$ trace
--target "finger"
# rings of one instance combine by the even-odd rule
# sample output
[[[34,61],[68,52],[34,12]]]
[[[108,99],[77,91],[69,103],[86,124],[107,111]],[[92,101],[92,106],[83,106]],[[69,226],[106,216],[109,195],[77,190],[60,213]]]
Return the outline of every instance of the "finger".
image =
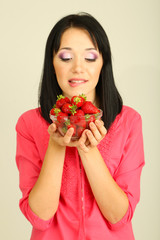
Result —
[[[85,129],[82,133],[81,138],[80,136],[79,142],[82,143],[82,142],[85,143],[87,139],[86,132],[86,131]]]
[[[90,145],[90,144],[87,134],[88,129],[84,130],[83,132],[85,140],[85,144],[86,146]]]
[[[48,127],[48,132],[50,135],[56,131],[56,125],[53,123],[49,125],[51,126]]]
[[[88,152],[89,150],[86,144],[86,142],[88,142],[87,138],[86,131],[83,131],[83,132],[80,139],[79,138],[79,143],[80,149],[84,151],[84,152]]]
[[[104,122],[101,120],[96,120],[95,123],[100,133],[103,137],[107,134],[107,130],[104,125]]]
[[[100,121],[101,124],[104,125],[104,122],[100,119],[101,120],[97,120],[95,121]]]
[[[63,142],[65,145],[69,143],[71,140],[71,138],[74,132],[74,129],[73,128],[69,128],[66,133],[64,137],[63,138]]]
[[[89,141],[92,146],[97,146],[98,142],[91,131],[89,130],[88,129],[86,133]]]
[[[91,122],[89,125],[90,128],[94,136],[98,142],[102,139],[102,138],[101,134],[99,130],[95,124],[96,123]]]

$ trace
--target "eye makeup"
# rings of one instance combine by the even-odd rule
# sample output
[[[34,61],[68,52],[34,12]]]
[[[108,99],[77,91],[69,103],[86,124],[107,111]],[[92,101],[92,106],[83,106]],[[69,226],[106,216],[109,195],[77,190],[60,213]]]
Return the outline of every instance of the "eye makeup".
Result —
[[[62,61],[67,61],[73,58],[72,54],[68,52],[60,52],[58,56]]]
[[[97,57],[98,59],[98,54],[94,52],[87,52],[85,55],[85,59],[89,61],[96,61]]]
[[[96,61],[99,56],[97,52],[95,51],[91,51],[93,50],[89,51],[88,50],[86,51],[85,52],[83,56],[86,61],[88,61],[92,62]],[[64,51],[60,51],[58,55],[58,56],[60,59],[60,60],[64,61],[68,61],[74,58],[75,57],[74,54],[69,51],[63,50]]]

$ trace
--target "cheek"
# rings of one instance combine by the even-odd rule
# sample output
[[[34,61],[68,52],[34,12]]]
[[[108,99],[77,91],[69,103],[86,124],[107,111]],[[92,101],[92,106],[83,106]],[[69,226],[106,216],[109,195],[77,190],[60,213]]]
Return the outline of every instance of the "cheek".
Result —
[[[95,80],[97,79],[98,81],[99,77],[99,76],[101,72],[102,66],[100,65],[92,69],[92,75],[94,76]]]
[[[55,68],[55,73],[57,80],[58,84],[62,90],[63,92],[64,90],[67,86],[67,80],[66,82],[67,76],[67,75],[65,67],[59,66],[59,63],[57,67],[55,64],[55,66],[54,70]]]
[[[53,63],[54,69],[58,83],[60,80],[61,78],[62,80],[63,74],[63,69],[60,65],[55,63],[54,65]]]
[[[59,65],[55,63],[54,65],[53,63],[55,74],[56,72],[56,76],[59,76],[61,72],[60,70],[60,66]]]

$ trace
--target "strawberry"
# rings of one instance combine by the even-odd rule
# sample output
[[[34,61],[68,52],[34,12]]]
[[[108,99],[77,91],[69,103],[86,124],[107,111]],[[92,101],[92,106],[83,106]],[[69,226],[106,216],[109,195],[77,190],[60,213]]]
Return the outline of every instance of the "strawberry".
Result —
[[[60,134],[61,132],[63,136],[67,131],[67,128],[64,124],[61,128],[60,126],[59,132],[60,130]]]
[[[82,109],[77,109],[75,114],[73,115],[76,116],[84,116],[85,115]]]
[[[71,102],[72,104],[77,106],[77,108],[80,108],[86,100],[86,98],[84,94],[78,96],[74,96],[71,98]]]
[[[69,98],[62,95],[59,95],[57,96],[56,107],[60,108],[66,103],[70,103],[70,99]]]
[[[86,121],[87,121],[89,127],[90,122],[95,122],[96,118],[95,115],[91,115],[87,114],[85,116]]]
[[[62,107],[62,109],[61,107],[62,112],[69,114],[73,114],[73,116],[75,112],[76,113],[77,106],[75,105],[73,105],[69,103],[65,103]]]
[[[71,99],[70,101],[69,98],[65,97],[62,95],[57,96],[57,100],[56,103],[50,111],[50,117],[52,120],[56,125],[60,133],[63,135],[66,133],[69,128],[73,128],[74,130],[73,137],[79,138],[84,130],[89,127],[90,122],[95,122],[96,119],[100,119],[101,117],[99,113],[100,113],[100,109],[99,109],[90,101],[86,101],[86,98],[84,94],[82,94],[78,96],[74,95]]]
[[[76,124],[77,127],[81,127],[81,128],[85,129],[87,125],[87,123],[85,119],[85,118],[80,119],[77,123],[77,121],[71,123],[73,124]]]
[[[68,116],[68,114],[67,113],[59,112],[57,116],[57,121],[60,123],[66,122],[65,121]]]
[[[76,125],[70,123],[70,120],[69,119],[65,121],[65,127],[66,125],[68,131],[69,128],[73,128],[74,130],[72,137],[73,136],[77,135],[76,134]]]
[[[80,134],[80,132],[84,132],[83,131],[86,127],[86,121],[84,113],[81,109],[78,109],[75,114],[70,116],[70,120],[71,124],[75,124],[77,127],[78,137]]]
[[[78,138],[80,138],[82,134],[85,129],[86,128],[81,127],[77,127],[77,134]]]
[[[79,120],[77,124],[78,127],[81,127],[85,129],[86,127],[86,121],[84,116],[80,117],[79,116]]]
[[[86,122],[84,113],[81,109],[77,109],[75,114],[70,116],[70,120],[72,124],[76,124],[78,127],[82,127],[83,129],[86,128]]]
[[[71,123],[75,123],[79,122],[80,118],[81,120],[83,115],[84,117],[84,113],[81,109],[77,109],[76,111],[77,112],[73,114],[75,115],[71,115],[70,118]]]
[[[86,114],[95,114],[100,112],[100,111],[96,106],[95,107],[91,101],[85,101],[81,108],[84,112]]]
[[[53,107],[50,111],[50,115],[54,115],[57,116],[60,111],[61,113],[61,109],[58,108],[54,106]]]

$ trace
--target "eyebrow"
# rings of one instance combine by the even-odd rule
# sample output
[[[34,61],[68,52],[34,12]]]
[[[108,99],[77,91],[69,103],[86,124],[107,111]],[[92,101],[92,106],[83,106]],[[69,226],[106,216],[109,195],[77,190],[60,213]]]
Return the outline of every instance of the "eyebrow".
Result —
[[[64,50],[70,50],[71,52],[72,48],[68,47],[64,47],[58,50],[61,50],[59,51]],[[97,49],[95,48],[87,48],[84,50],[88,51],[92,50],[97,51]]]
[[[97,49],[95,48],[86,48],[88,49],[84,49],[88,51],[93,50],[97,51]]]
[[[68,47],[63,47],[65,48],[61,48],[58,50],[72,50],[72,49]]]

